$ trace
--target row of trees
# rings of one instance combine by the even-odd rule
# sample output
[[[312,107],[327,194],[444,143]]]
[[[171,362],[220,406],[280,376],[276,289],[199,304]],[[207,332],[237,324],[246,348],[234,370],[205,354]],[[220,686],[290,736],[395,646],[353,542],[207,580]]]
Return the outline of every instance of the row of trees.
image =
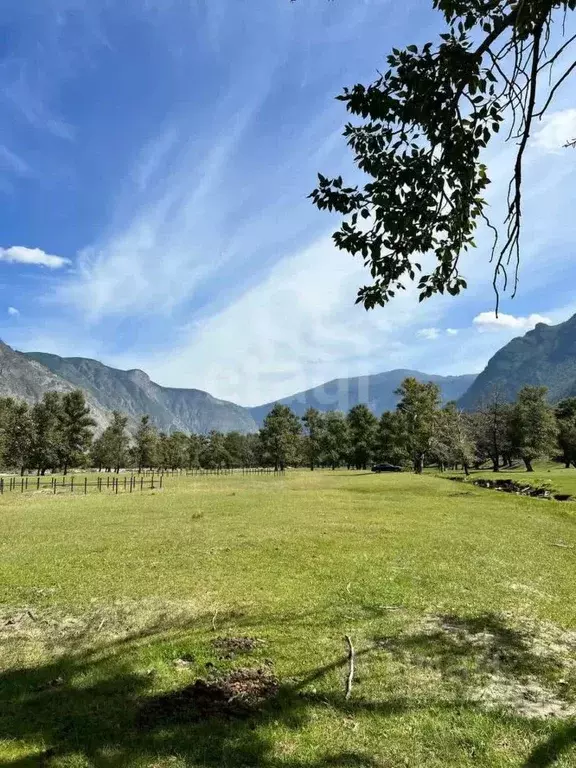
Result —
[[[115,410],[108,426],[95,438],[95,424],[81,390],[68,393],[49,392],[33,407],[10,398],[0,398],[0,465],[6,468],[44,472],[89,466],[117,472],[122,468],[178,469],[271,466],[280,470],[288,466],[367,468],[373,461],[385,461],[421,472],[425,465],[468,468],[490,462],[494,471],[521,459],[529,472],[536,459],[554,457],[576,466],[576,398],[566,399],[553,408],[547,403],[545,387],[523,387],[514,403],[508,403],[495,392],[475,413],[464,413],[453,403],[442,406],[438,386],[408,377],[397,391],[398,406],[377,418],[366,405],[356,405],[346,414],[337,411],[323,413],[311,407],[300,420],[287,406],[278,404],[269,412],[259,433],[247,435],[214,431],[207,435],[158,432],[148,416],[142,417],[133,436],[128,430],[128,417]]]
[[[413,378],[406,378],[396,393],[399,400],[396,410],[384,412],[378,420],[366,405],[356,405],[345,415],[337,412],[321,413],[314,409],[308,409],[301,423],[287,406],[276,405],[266,419],[260,435],[267,452],[277,466],[306,463],[313,469],[320,465],[335,467],[343,465],[365,470],[372,461],[384,461],[411,468],[419,474],[426,464],[436,465],[441,469],[460,466],[467,472],[471,466],[480,467],[489,462],[495,471],[520,459],[528,471],[532,471],[534,460],[546,458],[562,458],[567,467],[576,463],[576,398],[566,399],[553,408],[547,403],[545,387],[526,386],[519,392],[516,402],[508,403],[495,391],[475,413],[462,412],[454,402],[442,407],[439,387],[432,383],[422,383]]]

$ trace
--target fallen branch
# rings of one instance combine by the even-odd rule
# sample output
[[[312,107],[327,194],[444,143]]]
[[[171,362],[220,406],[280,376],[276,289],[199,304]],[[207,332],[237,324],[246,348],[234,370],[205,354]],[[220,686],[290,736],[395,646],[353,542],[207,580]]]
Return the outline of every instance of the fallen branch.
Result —
[[[212,625],[213,631],[216,631],[216,619],[218,614],[218,610],[216,610],[213,616],[212,621]]]
[[[347,701],[351,695],[354,673],[355,653],[353,645],[350,637],[347,634],[345,637],[349,650],[348,658],[349,662],[349,672],[346,685],[346,692],[345,697]]]

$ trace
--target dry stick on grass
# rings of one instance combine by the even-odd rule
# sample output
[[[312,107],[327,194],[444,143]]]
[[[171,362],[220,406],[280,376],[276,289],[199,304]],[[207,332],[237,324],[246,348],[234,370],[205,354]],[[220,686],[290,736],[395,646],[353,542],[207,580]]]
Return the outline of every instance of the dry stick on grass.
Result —
[[[346,686],[346,692],[345,697],[347,701],[351,695],[354,673],[355,653],[353,645],[350,637],[346,634],[345,638],[348,645],[349,651],[348,657],[349,663],[349,671]]]
[[[212,621],[212,625],[213,631],[216,631],[216,619],[218,614],[218,610],[216,610],[213,616]]]

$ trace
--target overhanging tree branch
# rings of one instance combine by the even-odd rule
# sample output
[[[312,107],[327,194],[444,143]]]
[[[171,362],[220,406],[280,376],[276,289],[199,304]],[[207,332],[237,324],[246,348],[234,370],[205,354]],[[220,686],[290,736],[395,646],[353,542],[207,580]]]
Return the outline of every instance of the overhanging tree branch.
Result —
[[[460,254],[475,246],[477,224],[487,220],[485,194],[490,182],[481,155],[505,120],[510,124],[510,135],[519,141],[511,173],[505,237],[497,258],[493,249],[494,286],[498,303],[498,291],[507,287],[507,266],[514,260],[514,292],[517,286],[520,255],[522,168],[534,119],[545,113],[561,86],[576,67],[575,61],[545,94],[540,108],[537,99],[542,73],[556,63],[576,39],[575,34],[550,53],[551,26],[556,14],[576,9],[576,0],[490,0],[433,0],[433,6],[443,13],[448,27],[438,43],[393,50],[388,59],[388,68],[374,83],[346,88],[340,97],[349,112],[363,121],[359,126],[347,125],[344,133],[359,169],[369,178],[364,185],[346,187],[342,179],[319,176],[319,185],[310,196],[319,208],[336,211],[344,217],[334,239],[338,247],[362,258],[373,281],[359,290],[357,301],[369,308],[386,303],[420,273],[418,285],[421,299],[446,291],[454,296],[467,285],[458,268]],[[421,257],[432,255],[435,263],[430,274],[422,274]],[[481,31],[482,41],[473,45]]]

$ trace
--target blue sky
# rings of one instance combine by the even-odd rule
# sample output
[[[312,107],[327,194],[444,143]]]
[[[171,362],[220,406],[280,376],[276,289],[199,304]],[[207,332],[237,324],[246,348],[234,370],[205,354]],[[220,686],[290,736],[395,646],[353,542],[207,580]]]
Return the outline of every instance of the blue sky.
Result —
[[[562,141],[576,134],[576,79],[561,91],[552,112],[536,126],[527,159],[521,280],[517,298],[504,301],[499,322],[494,321],[487,235],[481,233],[478,247],[462,264],[471,288],[457,300],[441,297],[418,305],[412,288],[386,308],[368,313],[354,305],[356,289],[365,282],[360,263],[333,248],[329,236],[337,221],[313,208],[306,196],[314,186],[317,172],[353,174],[349,153],[340,135],[347,114],[334,97],[345,85],[373,80],[391,47],[432,39],[440,23],[428,0],[399,3],[382,0],[202,0],[4,0],[0,64],[0,336],[16,348],[94,357],[114,366],[144,368],[159,384],[200,388],[244,404],[256,404],[336,378],[408,366],[432,373],[477,372],[501,345],[543,319],[556,323],[576,312],[573,285],[576,279],[574,218],[576,153],[561,149]],[[512,147],[494,146],[486,157],[493,183],[490,195],[494,220],[501,220]]]

